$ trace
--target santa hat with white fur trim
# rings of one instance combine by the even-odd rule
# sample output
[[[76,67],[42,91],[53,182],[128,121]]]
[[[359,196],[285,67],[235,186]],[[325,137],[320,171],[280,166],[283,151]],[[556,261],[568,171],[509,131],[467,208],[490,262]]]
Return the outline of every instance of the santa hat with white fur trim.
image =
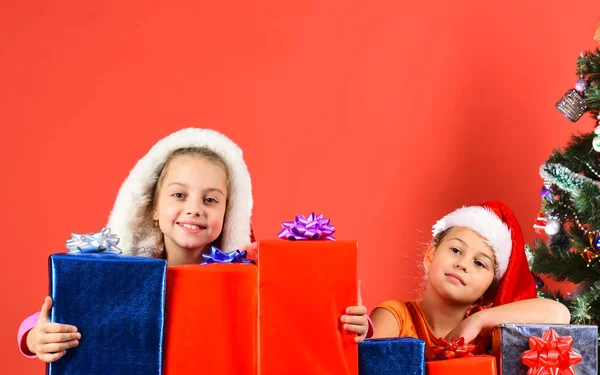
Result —
[[[125,254],[155,257],[160,257],[163,250],[162,236],[154,226],[148,215],[148,206],[152,204],[153,189],[159,177],[161,171],[169,155],[175,150],[190,147],[202,147],[210,149],[221,157],[229,169],[230,179],[229,193],[226,215],[221,235],[220,248],[226,252],[244,248],[253,241],[250,221],[253,202],[250,175],[241,150],[237,145],[224,135],[211,129],[188,128],[173,133],[158,141],[136,164],[120,188],[107,225],[120,239],[119,246]]]
[[[500,201],[490,201],[479,205],[460,208],[443,217],[433,227],[433,233],[434,237],[440,233],[453,227],[463,227],[474,231],[483,237],[494,251],[496,260],[496,268],[495,277],[499,282],[494,301],[494,306],[530,298],[535,298],[537,294],[533,276],[529,269],[524,248],[524,242],[521,229],[511,209],[504,203]]]

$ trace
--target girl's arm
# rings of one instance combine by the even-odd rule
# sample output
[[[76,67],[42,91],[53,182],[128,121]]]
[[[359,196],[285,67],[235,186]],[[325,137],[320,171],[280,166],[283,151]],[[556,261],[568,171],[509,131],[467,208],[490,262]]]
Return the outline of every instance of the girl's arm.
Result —
[[[371,337],[375,338],[390,337],[398,337],[400,332],[399,331],[399,326],[395,316],[388,310],[384,308],[375,308],[371,314],[370,318],[372,322],[373,328],[373,332]]]
[[[41,361],[48,362],[53,362],[59,359],[65,354],[67,349],[78,346],[81,335],[75,326],[50,322],[48,318],[52,304],[52,298],[46,297],[40,312],[29,317],[21,324],[18,334],[18,341],[21,352],[27,357],[38,357]]]
[[[496,326],[503,323],[514,323],[567,324],[570,322],[570,312],[565,306],[558,302],[553,300],[540,298],[535,298],[515,302],[483,310],[476,313],[463,320],[459,325],[445,337],[450,340],[456,340],[462,336],[466,342],[470,342],[476,338],[482,331],[489,331]]]
[[[27,343],[27,338],[30,331],[35,326],[40,314],[41,313],[37,312],[32,315],[26,318],[21,324],[19,328],[17,337],[19,349],[23,355],[29,358],[34,358],[37,356],[29,350]]]
[[[530,323],[553,324],[568,324],[571,318],[570,313],[566,306],[554,300],[538,298],[523,300],[480,311],[476,314],[481,314],[482,327],[490,329],[502,323]]]

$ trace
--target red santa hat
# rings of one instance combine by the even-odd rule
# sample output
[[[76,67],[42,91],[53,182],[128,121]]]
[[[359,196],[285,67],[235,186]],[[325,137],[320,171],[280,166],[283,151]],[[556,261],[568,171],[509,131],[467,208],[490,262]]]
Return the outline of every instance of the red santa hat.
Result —
[[[486,240],[495,253],[496,263],[495,277],[499,282],[493,304],[496,306],[520,300],[533,298],[537,296],[534,278],[529,268],[525,252],[523,236],[521,229],[513,212],[506,204],[500,201],[489,201],[479,205],[462,207],[443,217],[433,227],[433,235],[435,236],[442,232],[455,226],[467,228],[476,232]]]

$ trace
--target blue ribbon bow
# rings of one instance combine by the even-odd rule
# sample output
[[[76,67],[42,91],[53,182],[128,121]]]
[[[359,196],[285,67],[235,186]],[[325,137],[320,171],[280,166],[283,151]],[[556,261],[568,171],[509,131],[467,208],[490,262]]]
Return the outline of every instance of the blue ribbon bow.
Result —
[[[230,252],[224,252],[216,247],[211,245],[211,254],[202,254],[202,256],[206,261],[200,264],[223,263],[253,263],[255,262],[247,258],[247,251],[245,250],[241,251],[237,250]]]

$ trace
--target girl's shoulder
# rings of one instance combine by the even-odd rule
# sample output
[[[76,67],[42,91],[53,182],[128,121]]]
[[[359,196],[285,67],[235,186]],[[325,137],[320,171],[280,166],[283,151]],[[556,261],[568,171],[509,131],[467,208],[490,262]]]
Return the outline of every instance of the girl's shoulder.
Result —
[[[381,308],[390,312],[395,318],[397,322],[401,336],[411,336],[415,337],[418,324],[422,319],[423,314],[418,301],[410,300],[386,300],[376,307]]]
[[[408,300],[387,300],[378,305],[377,308],[383,308],[390,311],[395,315],[397,314],[402,315],[410,314],[410,310],[416,309],[420,309],[420,305],[418,301]]]

